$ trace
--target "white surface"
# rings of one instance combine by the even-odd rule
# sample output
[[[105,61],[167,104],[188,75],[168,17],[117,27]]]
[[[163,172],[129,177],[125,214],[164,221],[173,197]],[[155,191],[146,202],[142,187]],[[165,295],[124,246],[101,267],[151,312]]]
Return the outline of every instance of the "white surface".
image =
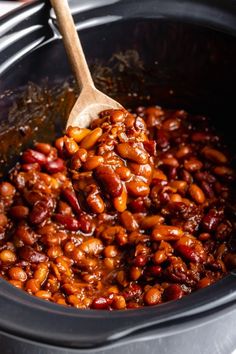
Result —
[[[22,3],[18,1],[0,1],[0,16],[1,16],[12,10],[17,7],[21,5],[22,5]]]

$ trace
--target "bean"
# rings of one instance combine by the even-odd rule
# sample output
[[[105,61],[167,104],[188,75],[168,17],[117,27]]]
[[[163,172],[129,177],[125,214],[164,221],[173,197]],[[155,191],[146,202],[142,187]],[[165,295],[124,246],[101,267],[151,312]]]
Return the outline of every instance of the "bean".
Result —
[[[104,248],[103,244],[101,240],[97,238],[92,238],[83,242],[80,248],[84,253],[86,253],[91,256],[96,256],[100,254],[103,250]]]
[[[48,259],[46,255],[35,250],[32,247],[28,246],[24,246],[19,249],[19,254],[20,258],[26,261],[28,261],[34,263],[38,263],[47,261]]]
[[[117,256],[118,255],[118,251],[116,246],[114,245],[108,245],[110,246],[106,246],[103,252],[105,257],[112,258]]]
[[[96,143],[97,141],[101,136],[103,132],[101,128],[99,127],[92,131],[87,135],[84,137],[80,143],[80,147],[85,149],[88,150],[92,148]]]
[[[85,137],[91,133],[91,130],[86,128],[82,128],[69,126],[67,129],[66,133],[68,137],[72,138],[75,142],[80,143]]]
[[[24,225],[19,225],[15,232],[15,236],[21,240],[25,245],[33,245],[36,241],[37,236],[36,235],[33,231],[33,230],[28,227],[29,226],[22,224]]]
[[[202,155],[203,154],[205,158],[219,164],[223,164],[227,163],[228,160],[226,156],[220,151],[216,149],[211,148],[206,146],[202,151]]]
[[[46,156],[40,152],[35,150],[29,149],[23,153],[22,158],[23,162],[29,164],[30,162],[30,164],[34,163],[38,163],[40,166],[45,164],[47,160],[46,161]]]
[[[76,214],[80,214],[81,212],[81,208],[79,202],[77,198],[74,190],[70,188],[66,188],[62,190],[62,195],[67,201],[70,205]]]
[[[136,281],[141,277],[142,273],[142,269],[140,267],[136,267],[134,266],[130,268],[129,277],[130,275],[131,280]]]
[[[48,265],[46,263],[42,263],[38,265],[36,271],[34,273],[34,278],[39,281],[40,284],[43,284],[46,280],[49,273]]]
[[[63,252],[60,246],[58,245],[52,245],[52,246],[48,248],[47,254],[50,259],[54,259],[58,257],[63,255]]]
[[[160,264],[167,260],[167,256],[164,250],[158,250],[158,251],[154,253],[153,257],[153,261],[154,263],[159,265]]]
[[[73,138],[68,138],[66,135],[64,138],[64,144],[65,150],[67,154],[72,155],[76,153],[79,149],[79,146],[78,145]]]
[[[50,174],[54,174],[60,172],[62,172],[65,168],[64,161],[62,159],[58,158],[56,160],[52,161],[50,161],[46,162],[45,167],[46,171]]]
[[[189,172],[193,172],[198,171],[203,167],[203,163],[199,160],[198,160],[195,158],[190,158],[189,160],[185,160],[184,162],[184,166],[185,170],[187,170]]]
[[[138,228],[138,224],[133,215],[130,211],[124,211],[120,216],[121,224],[129,231],[133,231],[137,229]]]
[[[0,195],[3,197],[12,197],[15,193],[15,187],[11,184],[7,182],[3,182],[1,183],[0,184]]]
[[[205,196],[201,188],[196,185],[197,184],[192,184],[191,186],[190,184],[189,191],[190,195],[195,202],[199,204],[203,204],[205,201]]]
[[[145,216],[147,217],[143,218],[140,224],[140,227],[145,230],[146,229],[150,229],[156,227],[156,225],[162,224],[164,222],[164,218],[160,215],[151,215],[149,216]]]
[[[130,169],[124,166],[122,166],[117,168],[116,168],[115,172],[117,173],[122,181],[126,181],[130,179],[131,175],[131,173]]]
[[[98,192],[91,192],[86,199],[87,202],[89,206],[94,213],[103,213],[105,208],[105,205],[103,200]]]
[[[14,206],[10,209],[10,213],[13,218],[18,219],[23,219],[27,218],[27,217],[29,213],[29,208],[23,205],[16,205],[18,206]]]
[[[160,240],[169,241],[174,241],[179,239],[182,237],[184,232],[183,231],[181,228],[174,226],[163,225],[159,225],[155,227],[155,228],[152,232],[152,239],[155,241],[162,241]]]
[[[192,151],[191,147],[186,145],[182,146],[177,150],[177,151],[175,155],[177,159],[180,159],[185,157],[191,153]]]
[[[110,166],[100,166],[96,168],[95,173],[96,178],[97,178],[107,192],[107,193],[111,195],[112,198],[117,197],[121,195],[123,187],[120,178],[114,171]]]
[[[132,180],[134,181],[126,182],[126,186],[128,193],[129,194],[134,197],[144,197],[148,195],[150,191],[149,187],[146,183],[139,180]]]
[[[198,281],[197,288],[202,289],[200,288],[204,288],[210,285],[211,285],[212,282],[210,278],[206,277],[202,278],[199,282]]]
[[[51,151],[52,148],[50,144],[44,143],[36,143],[35,145],[35,149],[39,152],[45,155],[49,155]]]
[[[9,277],[10,275],[11,279],[16,280],[23,282],[25,282],[27,279],[27,275],[26,273],[22,268],[18,267],[13,267],[9,269]]]
[[[26,283],[25,287],[26,291],[27,291],[34,294],[38,292],[40,289],[40,284],[38,280],[36,279],[29,279]]]
[[[86,161],[83,165],[83,167],[84,169],[89,171],[92,170],[96,169],[99,166],[104,162],[104,158],[101,156],[90,156],[92,157],[88,157]]]
[[[58,222],[64,226],[67,230],[72,231],[78,231],[80,228],[80,224],[78,220],[71,216],[59,214],[55,214],[54,216],[57,222]]]
[[[32,224],[39,224],[46,220],[50,215],[51,214],[49,202],[43,200],[35,203],[31,212],[30,211],[29,219]]]
[[[132,173],[136,175],[141,176],[146,180],[149,181],[152,175],[152,168],[150,164],[146,164],[144,165],[142,164],[130,163],[129,166]]]
[[[144,294],[144,298],[143,299],[146,305],[151,306],[158,304],[161,300],[161,294],[159,290],[157,288],[153,287],[152,287]]]
[[[8,221],[8,220],[5,214],[0,214],[0,228],[5,227],[7,225]]]
[[[96,309],[107,309],[109,306],[107,299],[103,297],[99,297],[99,298],[94,299],[91,305],[91,308]]]
[[[181,285],[177,284],[170,284],[164,291],[163,296],[166,302],[167,301],[176,300],[182,298],[183,296],[183,291]]]
[[[119,295],[115,296],[112,302],[112,307],[117,310],[121,310],[126,308],[126,302],[123,296]]]
[[[143,143],[145,150],[150,154],[148,155],[155,156],[157,155],[157,146],[156,141],[152,140],[147,140],[149,141],[144,141]]]
[[[10,264],[15,263],[17,259],[16,255],[13,251],[9,250],[6,249],[6,250],[1,251],[0,254],[0,261],[4,263],[5,264]]]
[[[179,245],[176,247],[176,251],[180,253],[183,257],[191,262],[197,263],[201,262],[201,258],[192,247],[185,245]]]
[[[123,186],[122,192],[120,196],[116,197],[113,199],[113,203],[115,208],[118,212],[122,212],[126,210],[127,206],[127,191],[125,186]]]
[[[51,293],[49,291],[43,290],[39,290],[41,291],[37,291],[35,294],[35,296],[45,300],[49,300],[51,297]]]
[[[218,166],[214,168],[213,171],[216,175],[221,176],[232,176],[234,173],[233,169],[230,168],[226,166]]]
[[[144,164],[148,163],[149,156],[147,152],[143,149],[137,146],[131,145],[127,143],[120,143],[122,144],[118,144],[116,148],[118,153],[122,158],[130,160],[135,162],[139,164]]]
[[[111,123],[116,123],[114,124],[124,122],[125,118],[125,112],[121,110],[114,110],[111,115]]]
[[[188,188],[187,182],[183,180],[178,180],[174,181],[171,181],[169,185],[173,188],[177,190],[180,194],[184,196]]]

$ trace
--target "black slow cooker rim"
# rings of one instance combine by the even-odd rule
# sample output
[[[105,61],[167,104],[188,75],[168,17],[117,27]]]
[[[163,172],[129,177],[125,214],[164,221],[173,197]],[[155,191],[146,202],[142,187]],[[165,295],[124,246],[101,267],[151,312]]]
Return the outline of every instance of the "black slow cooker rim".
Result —
[[[171,302],[154,307],[141,309],[116,312],[89,310],[80,310],[61,306],[38,299],[16,289],[4,280],[0,279],[1,284],[0,289],[0,302],[1,308],[0,329],[10,333],[44,342],[65,346],[76,347],[85,347],[105,344],[128,335],[138,330],[167,322],[196,316],[202,313],[215,309],[216,313],[221,306],[231,306],[232,301],[234,301],[236,296],[235,285],[235,275],[232,271],[228,276],[210,287],[201,290],[175,302]],[[10,14],[1,18],[0,25],[5,23],[20,14],[24,15],[28,9],[35,8],[36,12],[48,11],[47,6],[44,6],[42,1],[38,0],[14,11]],[[231,19],[236,16],[236,2],[232,0],[228,0],[227,5],[224,5],[224,12],[229,14]],[[200,1],[201,5],[208,6],[214,5],[215,9],[222,9],[222,1]],[[234,25],[229,21],[225,27],[225,31],[236,35],[236,20]],[[191,3],[196,5],[197,1],[176,1],[179,4]],[[216,23],[215,27],[222,31],[222,26]],[[168,2],[173,4],[176,0],[172,0]],[[80,332],[78,335],[78,327],[80,327]],[[120,1],[121,4],[126,1]],[[25,20],[23,15],[22,21]],[[98,331],[93,332],[94,329]]]

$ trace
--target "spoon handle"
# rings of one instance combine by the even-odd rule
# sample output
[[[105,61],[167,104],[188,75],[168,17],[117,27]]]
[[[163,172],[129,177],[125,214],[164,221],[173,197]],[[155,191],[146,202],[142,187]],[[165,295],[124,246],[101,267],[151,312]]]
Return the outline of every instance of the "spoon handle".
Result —
[[[52,6],[56,15],[59,26],[60,31],[64,39],[64,43],[67,54],[72,66],[75,76],[78,85],[81,90],[87,86],[94,86],[93,80],[85,58],[85,57],[78,34],[77,33],[75,25],[67,0],[50,0]]]

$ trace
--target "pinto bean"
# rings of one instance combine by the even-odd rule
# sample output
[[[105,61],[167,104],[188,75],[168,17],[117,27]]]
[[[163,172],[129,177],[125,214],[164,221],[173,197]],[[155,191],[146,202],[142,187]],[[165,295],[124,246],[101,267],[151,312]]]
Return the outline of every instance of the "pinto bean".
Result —
[[[117,145],[117,151],[118,153],[122,158],[130,160],[135,162],[139,164],[144,164],[148,163],[149,154],[143,149],[137,146],[138,147],[129,144],[127,143],[122,143]]]

